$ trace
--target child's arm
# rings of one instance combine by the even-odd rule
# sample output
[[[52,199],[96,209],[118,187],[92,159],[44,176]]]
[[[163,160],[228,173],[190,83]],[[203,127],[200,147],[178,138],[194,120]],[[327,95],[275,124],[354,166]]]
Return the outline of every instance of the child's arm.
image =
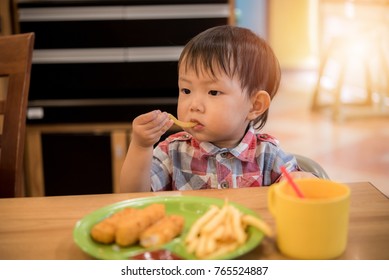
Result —
[[[172,126],[173,122],[169,119],[167,114],[157,110],[139,116],[135,118],[132,124],[132,132],[130,145],[123,165],[121,170],[120,179],[120,192],[129,192],[150,191],[151,188],[150,173],[152,163],[153,145],[158,142],[161,136]]]

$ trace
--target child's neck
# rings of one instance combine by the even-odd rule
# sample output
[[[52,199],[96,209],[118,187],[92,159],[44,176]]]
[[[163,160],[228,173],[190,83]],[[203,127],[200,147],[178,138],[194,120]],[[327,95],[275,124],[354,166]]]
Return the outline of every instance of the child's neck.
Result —
[[[220,142],[222,143],[209,142],[212,144],[217,147],[221,149],[223,148],[232,149],[238,146],[247,133],[250,127],[248,124],[243,134],[239,139],[240,140],[235,141],[231,143],[230,143],[227,141],[226,143]]]

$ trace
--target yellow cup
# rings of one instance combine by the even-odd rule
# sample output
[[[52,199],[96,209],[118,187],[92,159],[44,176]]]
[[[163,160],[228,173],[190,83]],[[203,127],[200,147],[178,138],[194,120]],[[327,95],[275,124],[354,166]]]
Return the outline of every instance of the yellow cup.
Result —
[[[343,253],[346,247],[348,231],[349,210],[350,196],[350,189],[346,185],[323,179],[295,179],[296,182],[305,198],[299,198],[292,187],[286,182],[280,182],[269,187],[268,198],[268,206],[271,213],[275,217],[277,237],[277,245],[281,253],[289,257],[299,259],[332,259],[337,257]]]

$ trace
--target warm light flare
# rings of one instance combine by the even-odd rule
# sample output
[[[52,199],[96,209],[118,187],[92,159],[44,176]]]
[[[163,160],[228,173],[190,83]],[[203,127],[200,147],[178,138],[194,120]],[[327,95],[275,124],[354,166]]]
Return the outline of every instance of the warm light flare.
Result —
[[[322,54],[317,93],[322,90],[321,100],[328,100],[332,98],[332,103],[338,107],[342,104],[363,105],[378,107],[389,109],[387,106],[389,95],[389,34],[388,30],[389,22],[389,7],[388,3],[376,1],[358,1],[351,0],[343,2],[323,1],[320,7],[322,16],[321,29]],[[340,108],[335,109],[339,112]]]
[[[346,3],[345,1],[344,12],[347,18],[353,18],[355,15],[355,7],[353,2],[355,1],[347,1]]]

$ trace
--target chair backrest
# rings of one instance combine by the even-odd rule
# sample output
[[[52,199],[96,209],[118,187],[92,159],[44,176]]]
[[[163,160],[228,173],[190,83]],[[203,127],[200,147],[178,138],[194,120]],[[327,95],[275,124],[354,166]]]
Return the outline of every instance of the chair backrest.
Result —
[[[34,37],[32,33],[4,36],[0,36],[0,197],[14,197],[23,195],[23,155],[24,155],[26,116],[30,79]]]
[[[327,173],[321,165],[315,161],[307,157],[301,155],[295,154],[294,155],[295,157],[299,166],[303,171],[310,172],[320,178],[326,179],[330,179]]]

